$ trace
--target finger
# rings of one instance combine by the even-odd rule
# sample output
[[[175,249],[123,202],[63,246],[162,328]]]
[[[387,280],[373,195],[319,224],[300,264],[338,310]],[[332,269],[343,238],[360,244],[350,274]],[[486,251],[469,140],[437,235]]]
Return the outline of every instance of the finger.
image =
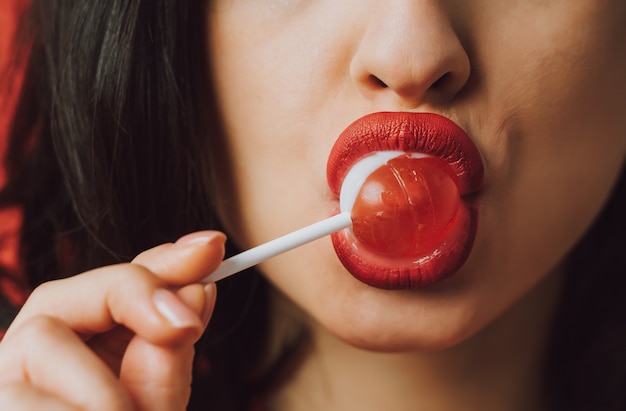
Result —
[[[57,398],[61,403],[64,401],[80,409],[94,411],[128,411],[132,409],[132,402],[115,377],[99,358],[94,355],[77,335],[60,320],[49,317],[41,316],[32,318],[23,324],[3,340],[0,352],[0,368],[2,372],[0,378],[0,386],[15,383],[29,383],[35,388]]]
[[[136,337],[130,343],[121,368],[120,381],[127,390],[133,401],[135,409],[149,411],[168,410],[184,410],[189,399],[192,374],[192,367],[194,352],[193,344],[181,345],[174,348],[154,345],[143,339]]]
[[[162,344],[176,343],[177,341],[197,338],[203,331],[203,322],[199,316],[158,278],[146,268],[135,264],[122,264],[97,269],[71,278],[49,282],[39,287],[33,292],[7,332],[9,336],[14,328],[30,318],[45,315],[61,319],[72,329],[85,336],[89,336],[106,332],[120,324],[153,343]]]
[[[117,376],[120,372],[120,359],[123,357],[129,342],[134,335],[134,333],[126,328],[120,326],[105,334],[96,335],[89,339],[88,345],[109,367]],[[207,325],[215,303],[216,290],[214,284],[204,285],[196,283],[179,289],[176,293],[181,300],[201,318],[204,328]]]
[[[86,335],[101,333],[110,330],[117,322],[151,340],[167,338],[174,329],[191,329],[201,333],[202,323],[198,317],[167,290],[171,285],[155,275],[150,268],[164,271],[161,276],[174,278],[173,283],[188,284],[204,276],[206,268],[210,270],[219,263],[223,254],[225,236],[217,232],[200,232],[182,238],[175,244],[156,247],[136,257],[136,264],[122,264],[100,268],[71,278],[45,283],[34,291],[15,320],[15,325],[36,315],[48,315],[63,319],[75,330]]]
[[[215,305],[217,290],[215,283],[205,284],[197,284],[197,283],[185,287],[178,290],[176,293],[182,301],[196,313],[199,315],[205,328],[211,316]]]
[[[193,340],[175,347],[168,347],[156,346],[140,338],[134,338],[127,349],[127,353],[122,364],[120,379],[132,398],[136,409],[149,411],[170,410],[184,410],[189,400],[192,377],[192,368],[194,352]],[[206,287],[196,284],[179,290],[178,293],[185,302],[197,309],[207,323],[214,305],[216,294],[216,288],[214,283]]]
[[[0,387],[0,404],[7,409],[13,411],[30,411],[35,410],[58,411],[80,411],[78,408],[25,382],[15,382]]]
[[[176,286],[186,285],[200,280],[215,270],[224,257],[224,246],[226,238],[223,233],[215,231],[201,231],[181,237],[175,244],[165,244],[143,252],[134,259],[133,263],[142,265],[147,268],[169,284]]]

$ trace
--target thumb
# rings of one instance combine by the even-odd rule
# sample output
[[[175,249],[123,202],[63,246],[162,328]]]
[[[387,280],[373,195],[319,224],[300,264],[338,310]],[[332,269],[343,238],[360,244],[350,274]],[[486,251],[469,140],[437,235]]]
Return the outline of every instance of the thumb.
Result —
[[[194,354],[194,344],[197,340],[191,339],[169,346],[155,345],[136,335],[130,342],[121,365],[120,380],[131,396],[137,410],[146,411],[168,411],[185,410],[191,393],[192,369]],[[197,284],[177,290],[177,295],[191,308],[201,316],[206,326],[215,302],[216,288],[214,283],[205,287]]]

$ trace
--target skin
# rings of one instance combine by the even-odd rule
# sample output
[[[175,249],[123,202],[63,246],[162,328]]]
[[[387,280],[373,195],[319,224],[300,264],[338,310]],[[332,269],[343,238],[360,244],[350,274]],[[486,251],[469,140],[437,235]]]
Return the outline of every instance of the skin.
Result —
[[[277,315],[289,310],[302,311],[300,321],[313,330],[314,349],[292,382],[274,398],[277,408],[297,409],[312,398],[327,409],[342,409],[341,394],[359,386],[360,409],[375,409],[373,396],[389,406],[391,400],[422,401],[436,409],[446,409],[441,393],[478,409],[498,409],[498,403],[519,404],[520,409],[540,409],[539,380],[541,357],[562,276],[558,267],[604,205],[621,170],[626,152],[626,79],[626,3],[615,0],[592,0],[540,2],[450,1],[391,1],[383,8],[375,1],[215,1],[208,13],[212,67],[226,131],[224,178],[218,188],[223,204],[220,212],[230,237],[244,249],[328,216],[338,203],[326,187],[325,168],[329,150],[340,132],[355,119],[375,111],[430,111],[448,116],[468,132],[484,158],[486,173],[477,238],[469,260],[455,276],[432,287],[410,291],[386,291],[369,287],[352,278],[339,263],[327,238],[262,263],[261,270],[287,300]],[[397,375],[414,384],[402,393]],[[486,389],[496,380],[501,390]]]
[[[201,232],[183,237],[174,244],[165,244],[143,252],[130,263],[100,268],[74,277],[44,284],[34,291],[0,343],[0,403],[12,410],[100,410],[119,411],[142,410],[184,410],[188,401],[194,343],[201,335],[212,313],[216,295],[214,286],[205,287],[195,283],[206,275],[205,268],[215,269],[223,257],[225,236],[216,232]]]
[[[449,116],[468,131],[484,157],[487,173],[477,240],[469,260],[456,276],[436,286],[417,291],[388,292],[368,287],[351,278],[337,260],[327,238],[266,262],[260,267],[277,288],[274,300],[276,316],[311,328],[314,347],[290,382],[268,400],[275,409],[480,409],[541,409],[539,372],[543,347],[561,282],[560,263],[600,210],[622,166],[625,154],[626,62],[626,3],[617,0],[539,1],[393,1],[384,3],[360,0],[280,1],[214,0],[206,13],[211,27],[210,53],[226,130],[220,192],[222,218],[233,240],[243,249],[327,216],[337,203],[326,187],[325,162],[335,137],[354,119],[378,110],[432,111]],[[224,235],[202,231],[142,253],[132,263],[105,267],[41,286],[33,293],[0,344],[0,403],[12,410],[183,410],[187,401],[193,346],[211,316],[216,289],[195,284],[219,264],[224,252]]]

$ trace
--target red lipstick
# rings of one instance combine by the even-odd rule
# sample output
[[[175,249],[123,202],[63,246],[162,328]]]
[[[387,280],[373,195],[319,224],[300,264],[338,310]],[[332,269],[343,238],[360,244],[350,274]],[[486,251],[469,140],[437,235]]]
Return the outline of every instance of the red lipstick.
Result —
[[[357,238],[350,227],[332,235],[333,246],[341,262],[352,275],[363,282],[378,288],[391,289],[404,289],[424,287],[444,279],[458,270],[469,256],[476,233],[478,216],[477,204],[468,198],[481,188],[484,170],[480,154],[468,135],[456,124],[443,116],[427,113],[383,112],[370,114],[352,123],[339,137],[332,149],[327,164],[327,180],[333,192],[338,198],[344,178],[353,165],[363,158],[380,151],[398,151],[424,154],[441,160],[448,164],[446,168],[456,184],[461,198],[461,205],[453,220],[447,227],[445,232],[434,233],[433,239],[414,249],[411,255],[399,256],[383,255],[365,247]]]

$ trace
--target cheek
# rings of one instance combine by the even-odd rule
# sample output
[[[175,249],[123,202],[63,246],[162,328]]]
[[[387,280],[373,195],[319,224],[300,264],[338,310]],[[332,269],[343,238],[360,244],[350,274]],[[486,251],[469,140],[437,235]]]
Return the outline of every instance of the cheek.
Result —
[[[516,106],[509,128],[509,149],[513,160],[507,167],[508,176],[517,187],[510,200],[511,205],[517,202],[519,210],[527,209],[530,224],[519,228],[520,232],[530,231],[530,227],[546,224],[544,229],[550,236],[543,241],[560,238],[559,244],[575,241],[591,223],[604,204],[621,169],[626,152],[626,117],[622,114],[626,108],[626,77],[621,74],[626,72],[626,49],[621,45],[603,49],[597,45],[612,43],[610,34],[594,37],[589,33],[591,40],[585,41],[574,36],[572,43],[563,44],[561,52],[537,52],[537,63],[529,65],[529,71],[521,73],[521,83],[528,85],[526,91],[517,87],[519,99],[510,95],[511,107]]]
[[[510,207],[529,210],[529,225],[524,229],[521,222],[518,227],[523,232],[551,216],[557,221],[572,219],[572,226],[577,226],[580,219],[588,223],[601,206],[618,174],[626,152],[626,71],[626,7],[624,2],[594,2],[586,0],[573,7],[555,2],[556,7],[567,12],[552,16],[549,20],[536,16],[516,23],[508,20],[497,37],[479,33],[477,41],[478,72],[486,96],[483,110],[492,120],[487,129],[492,137],[483,147],[488,163],[489,180],[499,191],[500,201]]]
[[[336,127],[324,123],[323,119],[331,117],[318,114],[327,108],[325,90],[331,89],[321,77],[319,61],[315,54],[321,43],[331,41],[313,25],[320,19],[297,18],[297,27],[286,17],[283,22],[280,16],[255,15],[250,13],[259,8],[250,2],[233,2],[219,12],[210,13],[211,43],[209,50],[213,67],[213,76],[228,144],[224,152],[229,164],[228,173],[236,177],[222,192],[226,193],[231,206],[225,207],[225,219],[231,222],[229,230],[241,248],[255,245],[326,217],[329,212],[326,201],[329,197],[325,174],[327,154],[331,139],[336,135]],[[278,23],[267,20],[278,18]]]
[[[546,22],[523,19],[503,19],[502,27],[485,24],[485,31],[476,33],[474,78],[481,91],[464,102],[484,120],[469,133],[476,136],[487,165],[486,187],[476,244],[466,268],[489,278],[486,284],[495,306],[504,307],[532,287],[562,260],[590,226],[604,205],[622,168],[626,154],[626,50],[626,11],[622,5],[620,21],[607,15],[614,13],[605,2],[582,1],[583,8],[591,9],[587,20],[582,14]],[[591,20],[595,18],[608,23],[600,27]],[[500,33],[493,37],[487,31]],[[564,10],[573,8],[561,5]]]

